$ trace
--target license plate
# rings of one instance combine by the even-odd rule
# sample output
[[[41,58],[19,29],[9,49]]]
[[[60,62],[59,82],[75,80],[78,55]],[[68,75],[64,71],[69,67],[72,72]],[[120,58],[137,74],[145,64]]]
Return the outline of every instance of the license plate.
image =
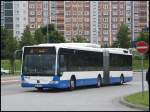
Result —
[[[36,84],[35,87],[42,87],[42,85],[38,84]]]

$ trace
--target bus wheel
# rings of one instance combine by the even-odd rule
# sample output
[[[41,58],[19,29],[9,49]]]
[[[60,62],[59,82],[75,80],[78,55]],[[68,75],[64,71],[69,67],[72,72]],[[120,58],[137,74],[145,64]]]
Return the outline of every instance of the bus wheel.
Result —
[[[101,77],[99,75],[97,78],[97,82],[96,86],[99,88],[101,85]]]
[[[75,89],[75,79],[72,77],[70,80],[70,89],[71,91]]]
[[[121,75],[120,80],[120,81],[121,86],[124,82],[124,78],[123,75]]]

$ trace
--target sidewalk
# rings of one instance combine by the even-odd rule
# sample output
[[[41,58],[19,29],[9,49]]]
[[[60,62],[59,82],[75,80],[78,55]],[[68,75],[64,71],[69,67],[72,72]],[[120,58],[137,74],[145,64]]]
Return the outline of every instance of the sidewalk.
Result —
[[[1,84],[7,84],[20,82],[20,75],[15,76],[11,75],[7,75],[9,76],[1,76]]]

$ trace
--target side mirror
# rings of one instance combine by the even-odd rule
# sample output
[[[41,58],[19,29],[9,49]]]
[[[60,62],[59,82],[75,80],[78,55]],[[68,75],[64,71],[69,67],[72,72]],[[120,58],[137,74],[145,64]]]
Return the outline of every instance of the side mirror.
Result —
[[[22,50],[16,50],[15,53],[15,58],[17,59],[21,59],[22,57]]]

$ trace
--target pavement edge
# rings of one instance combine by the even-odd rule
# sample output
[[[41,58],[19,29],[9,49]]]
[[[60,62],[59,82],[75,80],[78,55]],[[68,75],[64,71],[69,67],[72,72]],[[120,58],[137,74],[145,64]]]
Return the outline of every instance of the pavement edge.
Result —
[[[149,111],[149,108],[144,106],[135,104],[128,102],[124,99],[125,96],[121,97],[120,98],[120,103],[129,107],[138,109],[146,111]]]

